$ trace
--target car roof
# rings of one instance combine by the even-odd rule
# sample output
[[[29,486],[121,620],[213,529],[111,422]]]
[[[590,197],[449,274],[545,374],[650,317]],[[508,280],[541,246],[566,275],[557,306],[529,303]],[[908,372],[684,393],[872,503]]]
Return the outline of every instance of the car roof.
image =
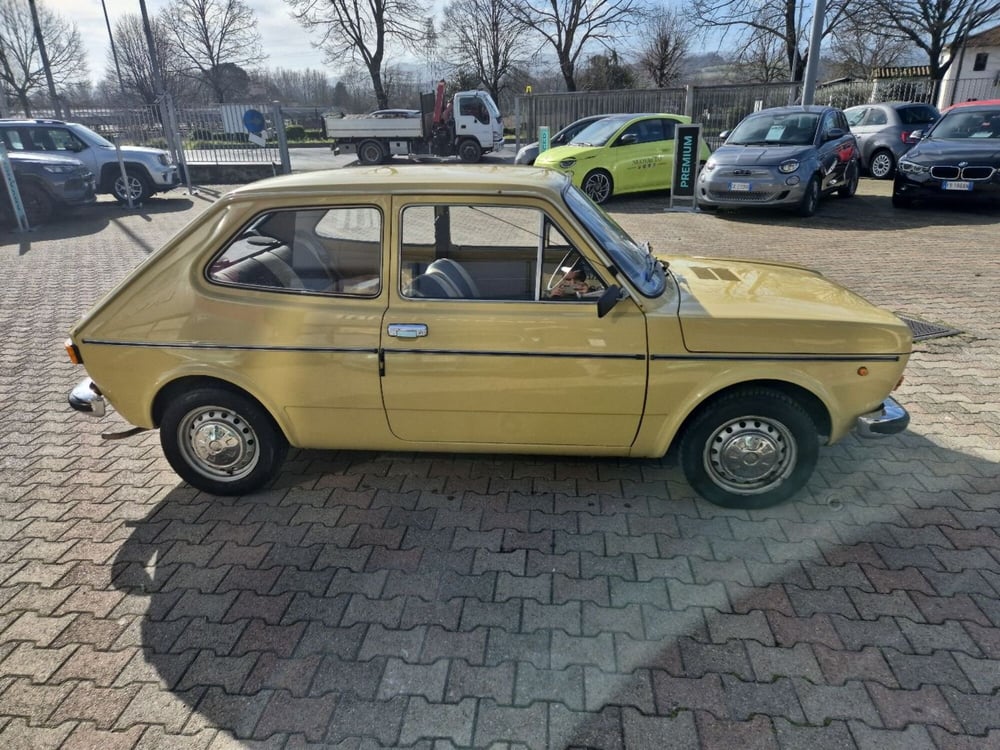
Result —
[[[987,100],[974,100],[953,104],[941,111],[944,112],[957,108],[976,108],[981,107],[987,109],[994,109],[1000,106],[1000,99],[991,99]]]
[[[762,114],[782,114],[813,113],[818,114],[832,110],[837,110],[838,108],[826,105],[788,105],[784,106],[763,109],[757,112],[750,113],[746,116]]]
[[[251,198],[264,196],[354,194],[432,193],[437,194],[471,193],[483,195],[527,194],[546,195],[551,198],[559,194],[568,180],[567,176],[555,170],[509,165],[421,164],[348,168],[307,172],[264,179],[233,190],[227,195],[237,198]]]

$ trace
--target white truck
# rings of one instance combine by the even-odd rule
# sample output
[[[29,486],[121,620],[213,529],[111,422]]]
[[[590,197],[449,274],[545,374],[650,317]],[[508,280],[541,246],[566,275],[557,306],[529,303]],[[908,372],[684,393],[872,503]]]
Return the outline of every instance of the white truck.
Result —
[[[389,116],[383,111],[374,116],[356,118],[328,115],[324,117],[327,136],[335,140],[334,149],[341,154],[356,154],[362,164],[383,164],[396,155],[419,157],[433,156],[440,157],[457,156],[462,162],[477,163],[483,154],[501,149],[503,145],[503,127],[499,110],[488,92],[478,90],[457,92],[446,105],[444,94],[444,82],[440,82],[435,93],[421,94],[421,111],[414,116],[399,110],[399,116]]]

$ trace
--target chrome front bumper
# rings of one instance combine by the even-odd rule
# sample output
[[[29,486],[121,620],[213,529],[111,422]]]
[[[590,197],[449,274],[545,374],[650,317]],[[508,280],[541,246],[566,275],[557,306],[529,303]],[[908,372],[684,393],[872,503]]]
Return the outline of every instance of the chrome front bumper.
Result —
[[[862,415],[857,418],[855,430],[859,437],[866,438],[876,438],[899,433],[907,428],[910,418],[908,412],[896,401],[888,396],[883,402],[880,408]]]
[[[68,397],[69,405],[75,410],[97,417],[103,417],[106,413],[106,401],[90,377],[83,380],[74,387]]]

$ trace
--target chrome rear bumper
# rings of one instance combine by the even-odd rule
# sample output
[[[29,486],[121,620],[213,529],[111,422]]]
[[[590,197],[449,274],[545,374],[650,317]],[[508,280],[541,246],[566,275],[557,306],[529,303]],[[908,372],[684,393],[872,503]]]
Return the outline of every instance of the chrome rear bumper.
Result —
[[[69,405],[75,410],[97,417],[103,417],[106,412],[106,401],[90,377],[83,380],[74,387],[68,397]]]
[[[857,418],[855,429],[856,434],[863,438],[876,438],[901,432],[908,426],[910,417],[907,411],[893,398],[887,397],[883,402],[880,408],[862,415]]]

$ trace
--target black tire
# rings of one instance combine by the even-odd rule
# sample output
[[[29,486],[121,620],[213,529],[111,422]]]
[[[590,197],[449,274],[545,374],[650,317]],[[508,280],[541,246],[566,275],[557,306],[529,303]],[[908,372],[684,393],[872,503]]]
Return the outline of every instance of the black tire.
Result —
[[[869,158],[868,167],[869,175],[875,179],[889,179],[894,176],[895,168],[895,158],[891,151],[887,149],[877,149]]]
[[[33,227],[46,223],[51,219],[55,207],[51,196],[40,186],[29,183],[19,187],[21,200],[29,226]]]
[[[177,474],[194,487],[216,495],[243,495],[259,489],[276,474],[288,451],[288,442],[268,412],[255,401],[240,392],[219,387],[200,387],[183,393],[166,406],[160,426],[161,446],[168,461]]]
[[[126,168],[125,181],[119,171],[115,173],[112,184],[112,194],[119,203],[127,205],[128,201],[128,194],[126,188],[126,181],[129,191],[131,189],[133,205],[139,205],[152,195],[152,188],[148,176],[134,168]]]
[[[596,204],[602,204],[612,197],[614,187],[611,175],[606,171],[602,169],[598,169],[592,171],[585,176],[581,184],[583,190]]]
[[[859,185],[860,177],[860,168],[857,161],[848,167],[850,174],[846,183],[837,189],[837,195],[842,198],[848,198],[853,197],[856,193]]]
[[[816,213],[819,203],[821,190],[819,176],[813,176],[807,185],[806,189],[798,206],[796,212],[799,216],[806,217],[811,217]]]
[[[386,154],[385,150],[380,142],[373,140],[366,140],[359,145],[357,151],[359,161],[365,165],[377,165],[382,163],[385,158]]]
[[[461,161],[465,163],[478,163],[482,156],[482,148],[478,141],[468,138],[462,140],[458,148],[458,155]]]
[[[681,465],[689,483],[704,498],[714,504],[728,508],[757,509],[769,507],[785,501],[806,485],[816,466],[819,450],[818,431],[810,416],[798,402],[779,392],[766,389],[744,389],[725,395],[703,408],[685,429],[680,446]]]

